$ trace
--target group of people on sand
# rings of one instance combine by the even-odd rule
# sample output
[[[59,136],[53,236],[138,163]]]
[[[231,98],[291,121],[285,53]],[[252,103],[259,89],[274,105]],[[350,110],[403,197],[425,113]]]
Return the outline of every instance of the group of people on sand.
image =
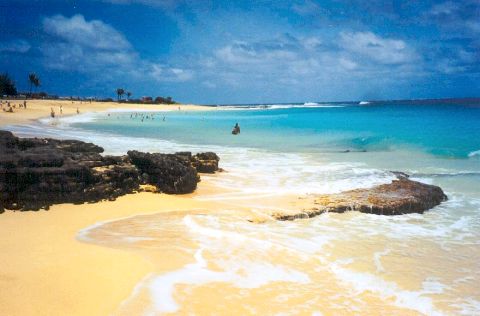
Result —
[[[51,118],[55,118],[56,114],[56,113],[53,107],[51,107],[51,111],[50,114]],[[59,111],[60,115],[63,115],[63,105],[60,105],[59,107]],[[79,114],[80,114],[80,111],[78,106],[76,109],[76,113]]]
[[[24,101],[17,104],[13,104],[9,101],[5,100],[7,101],[0,100],[0,108],[5,112],[10,113],[14,113],[14,109],[18,107],[18,108],[22,108],[26,109],[27,107],[27,102],[26,100],[22,100]]]

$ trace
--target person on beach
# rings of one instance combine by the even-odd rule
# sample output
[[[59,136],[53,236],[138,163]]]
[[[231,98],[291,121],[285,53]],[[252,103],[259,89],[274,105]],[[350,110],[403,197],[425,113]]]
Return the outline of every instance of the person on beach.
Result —
[[[240,127],[238,123],[239,122],[237,122],[234,127],[232,131],[232,134],[235,135],[240,134]]]
[[[77,106],[76,113],[79,114],[80,114],[79,108]]]
[[[64,106],[60,105],[60,114],[63,114],[63,107]]]
[[[23,105],[24,109],[26,109],[27,108],[27,104],[26,100],[24,100]]]
[[[55,116],[55,112],[52,106],[51,111],[51,113],[50,114],[53,119]]]

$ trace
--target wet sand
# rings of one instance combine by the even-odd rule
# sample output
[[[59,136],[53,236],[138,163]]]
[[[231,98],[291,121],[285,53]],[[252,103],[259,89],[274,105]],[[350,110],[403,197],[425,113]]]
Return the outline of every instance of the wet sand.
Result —
[[[152,270],[152,265],[146,258],[135,253],[92,245],[78,241],[76,237],[80,230],[95,223],[141,214],[202,208],[208,209],[211,203],[192,200],[191,195],[177,196],[144,192],[121,197],[115,201],[80,205],[64,204],[52,206],[49,211],[27,212],[19,212],[7,211],[0,215],[0,230],[3,236],[0,240],[0,310],[2,315],[106,315],[117,309],[120,303],[130,295],[134,286]],[[63,107],[63,116],[76,114],[77,106],[81,113],[124,109],[147,110],[178,110],[178,106],[183,110],[208,110],[209,108],[192,105],[162,105],[105,103],[95,102],[89,103],[74,101],[27,100],[27,109],[17,107],[12,114],[0,111],[0,126],[30,124],[39,118],[48,117],[52,106],[59,116],[59,106]],[[16,100],[10,104],[18,104],[24,101]]]
[[[120,303],[130,295],[134,286],[152,270],[152,264],[144,257],[132,252],[97,246],[77,241],[76,236],[80,230],[95,223],[134,215],[179,210],[202,208],[209,209],[211,203],[199,202],[191,199],[190,195],[184,196],[175,196],[145,192],[121,197],[115,201],[78,205],[65,204],[52,206],[49,211],[27,212],[17,212],[7,211],[0,216],[0,228],[3,236],[0,240],[0,263],[0,309],[4,315],[106,315],[117,309]]]

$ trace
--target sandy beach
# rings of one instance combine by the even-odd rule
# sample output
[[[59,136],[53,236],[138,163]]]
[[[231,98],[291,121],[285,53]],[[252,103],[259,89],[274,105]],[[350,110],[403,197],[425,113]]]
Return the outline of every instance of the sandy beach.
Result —
[[[189,111],[196,110],[207,111],[215,108],[188,104],[173,104],[169,105],[149,104],[137,104],[109,102],[87,102],[63,100],[27,100],[27,109],[19,108],[19,104],[23,104],[23,100],[10,100],[12,106],[16,105],[13,114],[0,110],[0,127],[8,125],[23,124],[31,123],[41,118],[50,117],[51,108],[53,108],[57,117],[73,115],[77,115],[77,107],[81,114],[93,112],[105,112],[111,110],[117,110],[162,111],[178,111],[178,108]],[[7,108],[5,102],[9,100],[3,100],[3,108]],[[62,107],[62,115],[60,112],[60,107]]]
[[[324,152],[302,152],[302,133],[285,134],[271,133],[273,127],[285,120],[319,123],[327,129],[335,118],[355,118],[359,126],[364,125],[366,109],[355,106],[307,109],[303,108],[224,111],[194,112],[213,108],[190,105],[158,106],[109,103],[73,104],[69,101],[29,101],[26,108],[15,109],[14,113],[0,112],[1,127],[29,136],[69,137],[103,146],[106,155],[123,155],[129,150],[171,153],[182,151],[218,153],[223,172],[203,174],[194,194],[173,195],[145,192],[124,195],[114,200],[88,204],[59,204],[51,206],[49,211],[25,212],[6,211],[0,215],[0,228],[3,234],[0,244],[0,312],[7,315],[145,315],[167,314],[210,315],[290,314],[429,315],[477,314],[478,290],[478,258],[470,254],[478,252],[478,167],[476,158],[448,159],[416,151],[392,150],[345,151],[341,141],[339,146]],[[424,213],[408,213],[398,216],[381,216],[367,212],[389,205],[369,194],[396,178],[391,170],[405,171],[413,180],[441,186],[449,198]],[[87,115],[87,123],[68,124],[69,119],[35,121],[49,116],[51,106],[58,112],[62,104],[64,117],[76,114],[77,105],[82,113],[97,112],[101,115]],[[135,120],[128,112],[108,116],[105,111],[171,110],[166,120]],[[391,115],[387,104],[376,108],[381,122]],[[314,134],[307,139],[308,148],[326,138],[325,134]],[[232,136],[229,129],[238,120],[242,126],[242,136]],[[398,201],[407,196],[405,186],[390,194]],[[356,209],[367,213],[350,211],[363,195],[369,199]],[[409,211],[414,200],[405,199],[403,204]],[[425,189],[425,202],[434,196]],[[408,113],[414,109],[408,106],[400,110]],[[478,147],[474,144],[463,155]]]
[[[0,218],[0,229],[4,235],[0,242],[0,261],[3,265],[0,269],[0,312],[5,315],[107,315],[116,310],[121,302],[130,295],[135,285],[151,271],[151,263],[144,257],[131,252],[101,247],[77,241],[76,236],[80,230],[101,221],[106,221],[136,215],[177,210],[204,209],[213,209],[212,203],[201,202],[192,199],[190,195],[168,195],[143,192],[124,196],[112,202],[108,201],[92,204],[75,205],[71,204],[54,205],[49,211],[27,212],[6,211]],[[63,106],[63,115],[76,115],[77,106],[81,113],[125,109],[152,110],[178,110],[178,106],[183,110],[204,110],[209,108],[192,105],[160,105],[105,103],[95,102],[89,103],[74,101],[27,100],[27,109],[17,107],[13,113],[0,112],[0,127],[8,125],[30,124],[39,118],[48,117],[52,106],[59,114],[59,106]],[[199,192],[208,184],[200,182]],[[12,104],[23,102],[16,100]]]

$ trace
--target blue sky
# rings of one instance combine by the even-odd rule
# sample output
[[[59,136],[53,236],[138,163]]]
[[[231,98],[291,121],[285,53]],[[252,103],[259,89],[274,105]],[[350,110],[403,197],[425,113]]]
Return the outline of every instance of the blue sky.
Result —
[[[110,0],[37,0],[0,1],[0,72],[8,72],[15,80],[20,90],[28,90],[27,74],[35,71],[42,80],[42,90],[62,95],[97,96],[115,96],[116,87],[122,87],[132,92],[134,97],[163,95],[183,102],[214,103],[294,102],[480,96],[480,0],[451,1],[307,0],[290,1],[258,0],[254,1]]]

